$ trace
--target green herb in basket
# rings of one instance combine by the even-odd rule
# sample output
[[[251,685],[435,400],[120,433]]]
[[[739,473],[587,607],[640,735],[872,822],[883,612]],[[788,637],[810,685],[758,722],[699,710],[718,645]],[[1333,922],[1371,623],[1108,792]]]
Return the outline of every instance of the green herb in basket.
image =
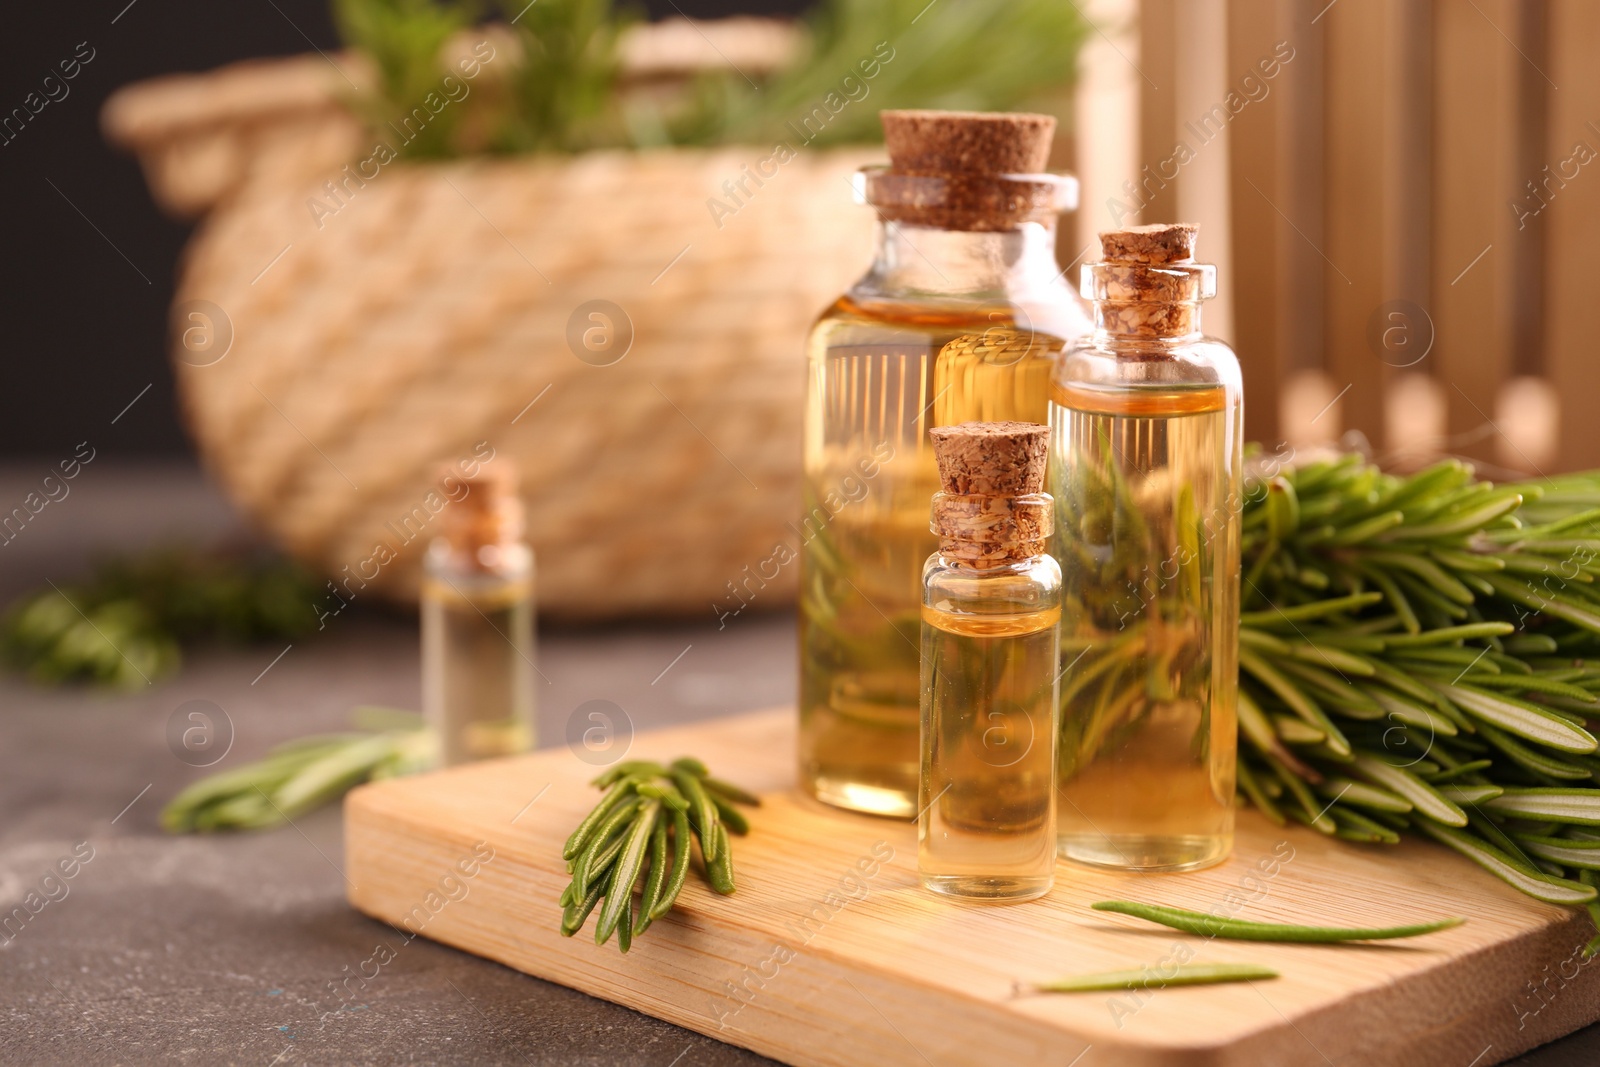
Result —
[[[702,875],[714,891],[727,895],[735,891],[730,834],[744,835],[749,826],[735,804],[759,805],[759,798],[711,776],[702,762],[685,756],[666,766],[648,761],[629,761],[616,765],[593,781],[606,792],[568,839],[563,851],[572,880],[562,895],[561,934],[572,937],[598,908],[595,942],[602,945],[615,933],[621,952],[627,952],[633,939],[670,910],[688,877],[693,842],[699,842]],[[635,909],[634,889],[642,891]]]

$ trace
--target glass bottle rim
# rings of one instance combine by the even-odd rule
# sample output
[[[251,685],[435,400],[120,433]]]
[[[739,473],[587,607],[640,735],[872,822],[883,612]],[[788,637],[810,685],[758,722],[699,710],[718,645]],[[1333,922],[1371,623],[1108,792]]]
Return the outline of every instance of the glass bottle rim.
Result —
[[[1079,206],[1079,180],[1071,175],[1046,172],[1024,173],[941,175],[920,175],[896,173],[886,163],[861,167],[851,178],[854,201],[859,204],[880,208],[935,208],[951,206],[957,197],[967,198],[976,186],[988,186],[1027,216],[1055,215],[1074,210]]]

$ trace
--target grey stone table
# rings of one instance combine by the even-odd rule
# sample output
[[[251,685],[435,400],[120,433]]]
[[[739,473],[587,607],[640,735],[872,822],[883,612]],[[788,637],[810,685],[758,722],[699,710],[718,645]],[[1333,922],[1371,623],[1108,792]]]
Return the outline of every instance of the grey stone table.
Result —
[[[497,1063],[703,1067],[771,1062],[646,1016],[419,939],[403,946],[355,1006],[330,1014],[327,986],[366,959],[392,931],[345,905],[339,817],[333,809],[300,819],[293,828],[246,836],[172,838],[158,830],[157,813],[165,801],[202,772],[177,759],[166,742],[167,718],[185,700],[207,699],[225,710],[236,736],[222,767],[256,757],[281,740],[345,726],[348,709],[360,703],[418,706],[416,634],[406,618],[371,614],[332,619],[325,631],[288,649],[219,650],[193,656],[177,679],[128,696],[33,688],[17,678],[0,678],[0,910],[8,914],[62,859],[79,860],[75,875],[27,923],[0,940],[0,1064],[327,1064],[356,1062]],[[793,628],[788,616],[742,617],[720,631],[713,621],[542,633],[541,738],[560,744],[569,712],[588,699],[609,699],[628,712],[638,729],[749,710],[794,699]],[[232,530],[234,517],[193,470],[96,466],[0,551],[0,602],[46,581],[72,580],[96,551],[123,551],[166,540],[204,541]],[[1600,1032],[1591,1029],[1514,1062],[1543,1067],[1600,1063]],[[32,485],[32,471],[0,471],[0,502],[20,501]]]

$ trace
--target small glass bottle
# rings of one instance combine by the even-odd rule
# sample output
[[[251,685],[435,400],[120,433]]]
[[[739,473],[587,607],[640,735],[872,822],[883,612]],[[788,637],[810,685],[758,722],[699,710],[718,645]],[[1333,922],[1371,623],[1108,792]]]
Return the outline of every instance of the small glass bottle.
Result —
[[[1242,461],[1242,393],[1238,360],[1225,343],[1200,334],[1199,302],[1216,294],[1215,268],[1192,259],[1196,227],[1177,223],[1101,233],[1103,261],[1083,267],[1082,294],[1094,301],[1096,331],[1064,352],[1052,380],[1050,486],[1057,510],[1055,549],[1064,579],[1058,824],[1063,857],[1099,866],[1138,871],[1188,871],[1221,861],[1231,850],[1234,815]]]
[[[431,543],[425,559],[421,596],[423,706],[425,718],[438,737],[441,762],[446,766],[523,752],[533,748],[535,734],[533,564],[532,550],[523,540],[523,511],[508,460],[500,460],[493,474],[487,466],[476,476],[462,479],[468,490],[462,499],[449,503],[442,515],[443,533]]]
[[[927,504],[939,482],[927,430],[971,420],[1046,421],[1051,363],[1067,341],[1089,330],[1088,315],[1063,278],[1056,256],[1056,217],[1077,204],[1074,179],[1044,172],[1055,121],[1043,115],[886,111],[882,116],[890,164],[857,174],[857,197],[878,212],[878,243],[872,268],[816,322],[808,343],[800,562],[800,785],[813,797],[843,808],[904,818],[915,816],[918,772],[918,640],[921,567],[936,545],[927,528]]]
[[[930,431],[944,487],[933,499],[931,528],[940,545],[924,567],[922,605],[919,872],[925,886],[946,895],[989,900],[1029,900],[1051,889],[1056,859],[1055,782],[1060,571],[1045,547],[1052,527],[1052,499],[1042,492],[1049,433],[1045,426],[1018,422],[972,423]]]

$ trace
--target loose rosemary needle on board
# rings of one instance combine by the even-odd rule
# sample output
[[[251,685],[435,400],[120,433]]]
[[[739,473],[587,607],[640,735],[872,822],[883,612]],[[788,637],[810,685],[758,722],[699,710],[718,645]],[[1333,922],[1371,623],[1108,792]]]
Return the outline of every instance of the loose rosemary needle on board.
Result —
[[[1066,993],[1111,990],[1155,988],[1273,979],[1279,977],[1278,972],[1265,966],[1243,963],[1212,963],[1208,964],[1176,964],[1161,972],[1148,968],[1110,971],[1081,975],[1038,984],[1033,988],[1039,992]]]
[[[1465,918],[1450,918],[1426,923],[1378,928],[1352,928],[1269,923],[1218,917],[1205,913],[1170,907],[1129,901],[1112,900],[1093,903],[1093,910],[1121,913],[1201,936],[1232,940],[1308,943],[1330,943],[1407,938],[1435,932],[1461,925]]]

